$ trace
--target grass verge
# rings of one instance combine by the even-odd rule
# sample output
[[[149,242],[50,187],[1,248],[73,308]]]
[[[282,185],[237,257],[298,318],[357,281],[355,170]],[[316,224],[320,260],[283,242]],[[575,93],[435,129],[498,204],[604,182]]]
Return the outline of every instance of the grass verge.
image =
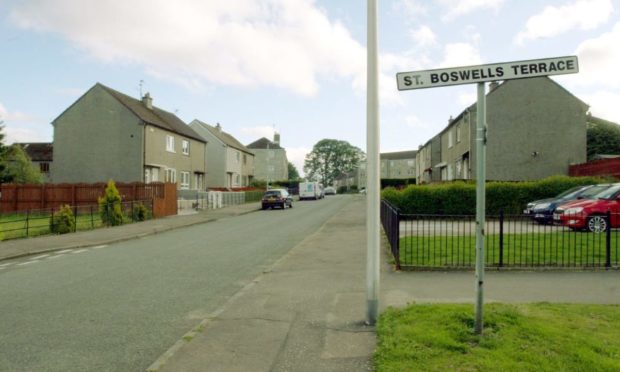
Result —
[[[576,232],[554,232],[550,233],[503,234],[503,245],[502,260],[505,265],[524,266],[533,264],[547,266],[574,266],[588,265],[595,266],[605,263],[606,253],[605,234],[599,234]],[[475,236],[469,235],[461,236],[409,236],[400,238],[400,259],[402,265],[427,266],[471,266],[475,264]],[[487,265],[498,265],[500,258],[500,239],[498,234],[491,234],[486,236],[485,255]],[[611,235],[610,245],[612,262],[617,262],[620,257],[620,240],[614,230]]]
[[[377,325],[378,347],[374,356],[376,371],[443,371],[450,370],[475,371],[620,371],[620,307],[615,305],[553,304],[545,303],[513,305],[494,303],[485,306],[485,326],[482,338],[473,334],[474,313],[472,304],[444,304],[412,305],[404,309],[387,309],[381,316]]]

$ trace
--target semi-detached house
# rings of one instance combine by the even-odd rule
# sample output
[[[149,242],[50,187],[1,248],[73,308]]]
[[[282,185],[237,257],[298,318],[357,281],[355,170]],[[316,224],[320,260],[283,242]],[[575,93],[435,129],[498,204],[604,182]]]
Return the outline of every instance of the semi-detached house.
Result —
[[[208,141],[207,152],[208,163],[207,167],[206,184],[208,188],[233,188],[249,186],[254,177],[254,155],[250,150],[231,135],[223,131],[219,123],[213,126],[196,119],[190,123],[190,127],[196,131],[204,140]]]
[[[148,93],[140,100],[131,97],[101,84],[97,83],[53,121],[54,131],[54,160],[51,166],[51,180],[55,183],[83,183],[106,182],[111,179],[120,182],[143,182],[147,183],[156,181],[176,183],[179,189],[204,190],[206,167],[206,141],[175,115],[152,105],[152,99]]]

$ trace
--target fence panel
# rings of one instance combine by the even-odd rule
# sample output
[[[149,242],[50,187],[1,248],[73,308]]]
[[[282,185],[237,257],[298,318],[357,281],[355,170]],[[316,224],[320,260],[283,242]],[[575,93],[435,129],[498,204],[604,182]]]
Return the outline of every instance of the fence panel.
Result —
[[[594,221],[598,224],[593,233],[580,225],[540,224],[532,220],[530,216],[517,215],[505,216],[501,214],[496,216],[487,216],[485,227],[485,259],[487,267],[531,268],[535,267],[578,268],[617,268],[620,262],[619,236],[620,214],[610,212],[595,219],[591,216],[583,219],[587,221]],[[382,222],[390,243],[395,260],[403,267],[422,268],[475,268],[475,241],[476,237],[475,216],[437,215],[406,215],[394,213],[387,214],[387,204],[382,204]],[[398,239],[392,238],[395,230],[391,225],[391,221],[397,215],[399,220]],[[577,221],[577,216],[567,216],[567,221]]]

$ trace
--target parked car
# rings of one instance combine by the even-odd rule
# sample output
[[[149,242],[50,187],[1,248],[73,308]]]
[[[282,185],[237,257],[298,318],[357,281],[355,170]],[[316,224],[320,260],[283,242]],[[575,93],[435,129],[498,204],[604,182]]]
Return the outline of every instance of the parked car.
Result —
[[[336,195],[336,189],[334,187],[330,186],[329,186],[324,189],[324,194],[327,195]]]
[[[287,207],[291,208],[293,207],[292,203],[293,201],[292,197],[287,190],[283,189],[271,189],[266,191],[261,201],[261,206],[263,210],[270,208],[279,207],[285,210]]]
[[[553,222],[553,214],[557,206],[561,205],[573,200],[592,199],[596,197],[596,195],[610,187],[613,184],[598,184],[594,185],[578,186],[565,191],[555,197],[538,200],[528,203],[524,213],[531,216],[535,221],[541,224],[548,224]]]
[[[556,209],[554,215],[554,221],[575,230],[580,230],[584,229],[593,232],[602,232],[607,230],[608,226],[615,228],[620,226],[620,221],[618,217],[620,210],[620,184],[615,184],[598,194],[596,199],[588,199],[575,201],[560,205]],[[610,217],[608,221],[607,214],[610,211]]]

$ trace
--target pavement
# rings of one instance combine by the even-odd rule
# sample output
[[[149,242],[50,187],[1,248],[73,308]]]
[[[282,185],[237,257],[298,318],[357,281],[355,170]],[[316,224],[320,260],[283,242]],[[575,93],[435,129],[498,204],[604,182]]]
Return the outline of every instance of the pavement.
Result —
[[[351,196],[352,202],[342,209],[313,234],[305,239],[175,343],[149,367],[150,371],[363,371],[373,369],[372,356],[376,346],[375,328],[365,324],[366,310],[366,246],[365,197]],[[560,302],[620,304],[620,270],[603,271],[487,271],[485,278],[485,302]],[[4,242],[0,248],[0,256],[34,254],[52,250],[66,249],[111,243],[223,218],[229,218],[258,210],[257,204],[247,204],[183,216],[170,217],[119,227],[65,235]],[[473,304],[475,296],[475,281],[473,272],[399,272],[392,270],[385,245],[382,250],[380,311],[393,305],[398,307],[413,303],[461,302]]]

